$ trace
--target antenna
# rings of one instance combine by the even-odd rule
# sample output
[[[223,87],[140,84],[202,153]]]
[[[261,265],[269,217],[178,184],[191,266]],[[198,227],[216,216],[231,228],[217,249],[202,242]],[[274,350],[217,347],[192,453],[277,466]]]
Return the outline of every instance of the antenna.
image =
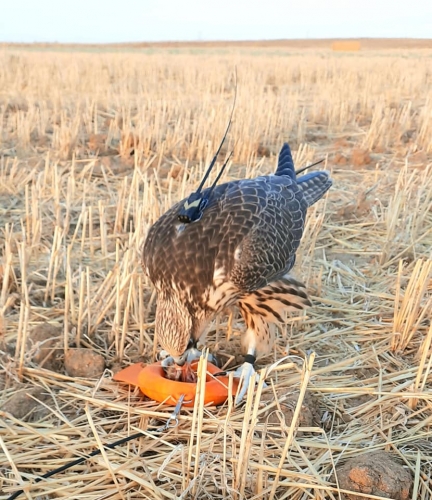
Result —
[[[205,174],[196,192],[196,193],[200,193],[213,167],[215,163],[226,138],[232,123],[232,119],[235,107],[237,95],[237,70],[235,67],[235,91],[233,104],[228,124],[225,133],[219,146]],[[220,176],[219,174],[217,179],[218,181]],[[225,167],[226,163],[222,168],[223,169]],[[215,184],[211,187],[214,188]],[[232,152],[230,155],[231,156]]]
[[[228,124],[220,144],[196,191],[190,194],[179,211],[178,216],[178,220],[182,223],[190,223],[200,220],[206,207],[209,202],[209,197],[221,177],[228,162],[231,157],[233,152],[231,151],[212,185],[205,195],[201,195],[201,192],[214,166],[218,156],[224,143],[232,123],[233,114],[235,109],[237,94],[237,71],[235,67],[235,88],[234,99],[230,115]]]
[[[233,153],[233,151],[231,151],[228,156],[223,165],[214,182],[210,188],[208,194],[209,196],[220,179]]]
[[[319,164],[325,161],[322,159],[314,163],[301,168],[300,169],[295,171],[296,176],[302,173],[306,170]]]

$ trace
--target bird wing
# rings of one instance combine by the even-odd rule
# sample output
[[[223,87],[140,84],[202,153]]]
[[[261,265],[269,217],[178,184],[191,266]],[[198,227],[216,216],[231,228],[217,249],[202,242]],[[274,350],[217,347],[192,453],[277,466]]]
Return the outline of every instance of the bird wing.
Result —
[[[302,191],[289,176],[268,176],[256,179],[256,193],[254,197],[250,189],[246,196],[248,204],[253,204],[259,207],[253,226],[244,232],[242,241],[238,244],[234,251],[234,257],[230,274],[230,279],[241,291],[250,292],[263,287],[272,281],[279,278],[291,269],[295,261],[295,254],[298,248],[303,232],[307,207]],[[244,191],[240,183],[239,190]]]
[[[144,264],[151,279],[157,288],[168,290],[175,286],[185,297],[185,290],[196,299],[205,296],[205,291],[217,281],[231,282],[240,293],[254,291],[286,273],[294,264],[296,251],[302,236],[307,207],[302,191],[289,176],[264,176],[254,179],[242,180],[221,185],[216,188],[202,217],[199,221],[188,224],[179,224],[177,217],[181,202],[168,211],[151,229],[144,248]]]
[[[206,291],[218,280],[232,282],[240,292],[252,291],[264,285],[293,265],[296,251],[302,235],[307,205],[297,184],[288,177],[265,176],[254,179],[237,181],[220,185],[215,188],[202,217],[199,221],[187,224],[178,223],[178,213],[184,201],[173,206],[150,228],[143,250],[144,269],[158,291],[173,291],[195,299],[190,301],[198,305],[197,299],[201,298],[204,306]]]
[[[240,293],[254,291],[281,277],[292,268],[303,232],[307,208],[328,189],[328,174],[320,172],[318,177],[310,178],[304,175],[305,181],[298,183],[290,175],[272,175],[221,184],[215,188],[201,219],[188,224],[178,222],[178,214],[184,200],[173,206],[151,227],[144,246],[143,259],[144,268],[157,290],[167,293],[173,291],[194,307],[205,307],[209,290],[217,282],[231,282]]]

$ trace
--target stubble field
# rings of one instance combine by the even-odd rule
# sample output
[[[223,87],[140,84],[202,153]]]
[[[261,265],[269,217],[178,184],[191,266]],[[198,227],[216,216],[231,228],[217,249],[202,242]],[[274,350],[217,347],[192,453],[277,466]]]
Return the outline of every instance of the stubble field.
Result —
[[[27,498],[112,499],[140,498],[339,499],[358,488],[364,495],[349,498],[432,499],[432,50],[372,50],[356,52],[332,52],[325,48],[307,49],[264,46],[246,47],[151,48],[99,51],[1,48],[0,61],[0,499],[26,486]],[[145,399],[138,393],[111,380],[112,372],[135,361],[153,359],[158,348],[153,335],[155,296],[140,266],[140,249],[149,226],[172,204],[195,189],[223,134],[234,96],[234,67],[239,75],[234,122],[220,161],[231,148],[235,150],[222,181],[273,172],[282,143],[289,142],[298,167],[323,158],[335,182],[325,199],[311,209],[294,275],[306,284],[315,305],[280,329],[273,355],[259,361],[259,366],[269,371],[268,388],[249,392],[245,405],[183,409],[176,427],[160,435],[152,432],[169,418],[172,408]],[[239,338],[244,327],[235,312],[211,325],[206,345],[232,367],[239,359]],[[143,436],[34,485],[38,476],[141,429]],[[357,477],[346,472],[350,460],[371,452]],[[386,479],[388,470],[395,470],[393,481]]]

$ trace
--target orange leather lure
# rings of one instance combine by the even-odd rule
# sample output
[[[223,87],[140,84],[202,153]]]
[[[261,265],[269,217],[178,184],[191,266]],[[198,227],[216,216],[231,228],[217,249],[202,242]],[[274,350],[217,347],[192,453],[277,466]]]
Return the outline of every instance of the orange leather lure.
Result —
[[[114,380],[136,386],[148,397],[158,402],[163,402],[168,405],[175,406],[182,395],[185,395],[183,406],[189,407],[193,407],[196,393],[197,385],[196,383],[177,381],[166,378],[164,370],[160,362],[147,365],[140,363],[134,364],[120,371],[113,376]],[[205,389],[204,404],[218,405],[224,403],[228,397],[228,391],[229,377],[225,375],[215,377],[214,374],[222,372],[219,368],[208,361]],[[234,395],[237,391],[239,379],[234,377],[232,391]],[[192,368],[196,371],[198,363],[192,363]]]

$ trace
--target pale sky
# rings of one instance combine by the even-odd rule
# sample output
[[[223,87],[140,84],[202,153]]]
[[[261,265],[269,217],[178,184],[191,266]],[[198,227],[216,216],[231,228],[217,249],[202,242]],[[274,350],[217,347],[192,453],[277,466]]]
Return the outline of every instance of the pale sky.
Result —
[[[85,43],[143,41],[210,40],[249,40],[294,38],[371,37],[432,38],[432,0],[216,0],[0,0],[0,42],[58,42]]]

